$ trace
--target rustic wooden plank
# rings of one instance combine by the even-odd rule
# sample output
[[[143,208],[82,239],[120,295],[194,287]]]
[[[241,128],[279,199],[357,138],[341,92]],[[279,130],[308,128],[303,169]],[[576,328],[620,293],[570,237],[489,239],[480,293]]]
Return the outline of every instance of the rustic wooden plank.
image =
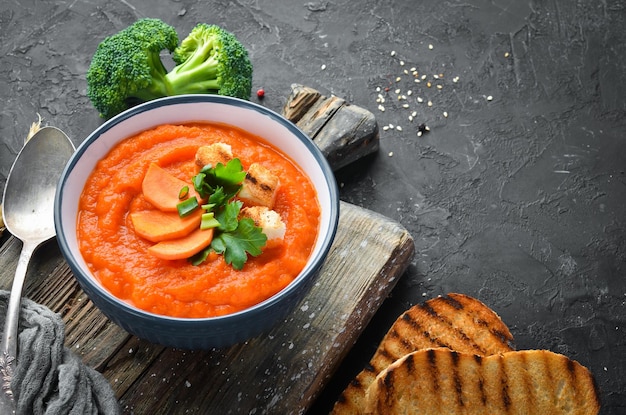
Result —
[[[288,119],[294,123],[297,123],[304,114],[312,107],[314,103],[318,101],[321,96],[321,93],[313,88],[298,84],[293,84],[291,87],[291,92],[283,109],[283,115]]]
[[[368,110],[349,103],[343,99],[333,96],[328,97],[324,96],[318,91],[312,88],[293,83],[291,92],[286,103],[283,108],[283,115],[294,123],[313,140],[328,160],[333,170],[337,170],[367,155],[379,150],[379,130],[375,116]]]
[[[313,288],[292,314],[270,332],[230,348],[205,351],[185,351],[166,348],[155,358],[154,346],[140,342],[123,346],[102,371],[117,388],[125,388],[120,400],[127,413],[148,413],[165,414],[188,413],[207,414],[246,413],[303,413],[310,405],[408,265],[414,250],[412,237],[399,224],[374,213],[342,202],[340,224],[336,240]],[[141,377],[128,387],[135,375]]]

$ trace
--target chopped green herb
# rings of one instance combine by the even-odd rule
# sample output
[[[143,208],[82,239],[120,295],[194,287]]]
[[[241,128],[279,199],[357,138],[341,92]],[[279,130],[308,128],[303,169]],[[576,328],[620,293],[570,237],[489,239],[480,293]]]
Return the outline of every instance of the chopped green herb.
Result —
[[[178,213],[181,218],[187,216],[193,212],[198,208],[199,208],[199,204],[197,199],[194,195],[194,197],[184,200],[176,205]]]
[[[220,222],[214,217],[214,212],[203,213],[201,220],[200,228],[204,230],[211,228],[215,228],[220,226]]]
[[[189,187],[185,185],[180,189],[178,197],[181,200],[185,199],[188,195],[189,193]]]

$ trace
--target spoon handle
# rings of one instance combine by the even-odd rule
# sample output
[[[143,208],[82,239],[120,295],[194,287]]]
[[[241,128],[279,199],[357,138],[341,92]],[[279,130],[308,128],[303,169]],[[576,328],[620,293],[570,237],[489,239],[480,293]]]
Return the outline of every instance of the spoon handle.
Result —
[[[0,341],[0,374],[2,382],[0,397],[0,409],[1,413],[10,413],[15,411],[15,405],[11,382],[16,365],[17,351],[18,329],[22,291],[26,274],[30,260],[34,250],[32,244],[25,242],[22,247],[15,274],[9,299],[2,338]]]

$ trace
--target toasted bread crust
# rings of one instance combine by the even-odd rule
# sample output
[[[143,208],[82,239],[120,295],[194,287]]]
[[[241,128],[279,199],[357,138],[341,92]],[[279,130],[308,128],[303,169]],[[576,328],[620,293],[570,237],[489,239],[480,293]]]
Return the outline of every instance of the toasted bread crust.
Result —
[[[446,348],[425,349],[410,353],[393,363],[379,374],[366,392],[364,414],[372,415],[407,414],[462,414],[466,415],[493,414],[515,414],[542,415],[546,414],[591,415],[599,413],[600,405],[596,384],[588,369],[563,355],[544,350],[531,350],[515,351],[483,357],[474,354],[457,352]]]
[[[361,414],[364,408],[365,392],[379,373],[395,361],[409,353],[426,348],[445,347],[455,350],[485,356],[514,350],[513,337],[508,328],[494,311],[478,300],[467,295],[452,293],[447,295],[428,300],[422,305],[415,305],[400,316],[388,331],[367,367],[357,375],[353,381],[345,388],[332,411],[332,415],[354,415]]]

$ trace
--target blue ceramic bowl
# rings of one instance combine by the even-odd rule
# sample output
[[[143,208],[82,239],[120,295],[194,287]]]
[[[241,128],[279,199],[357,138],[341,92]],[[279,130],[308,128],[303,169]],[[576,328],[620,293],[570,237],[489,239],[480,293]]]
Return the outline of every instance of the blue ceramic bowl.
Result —
[[[314,143],[298,128],[279,114],[251,102],[217,95],[184,95],[155,100],[135,107],[105,122],[84,140],[66,166],[57,189],[54,216],[58,241],[62,252],[82,288],[93,302],[107,317],[130,333],[154,343],[185,349],[203,349],[228,346],[254,337],[268,330],[286,317],[306,294],[314,281],[334,239],[339,218],[339,197],[334,175],[325,158]],[[90,272],[79,251],[76,230],[79,197],[91,172],[97,163],[120,141],[139,132],[161,125],[201,121],[216,122],[233,125],[263,138],[278,148],[300,166],[312,181],[317,193],[321,210],[320,230],[312,253],[302,272],[286,288],[263,302],[237,313],[211,318],[174,318],[143,311],[117,298],[107,291]]]

